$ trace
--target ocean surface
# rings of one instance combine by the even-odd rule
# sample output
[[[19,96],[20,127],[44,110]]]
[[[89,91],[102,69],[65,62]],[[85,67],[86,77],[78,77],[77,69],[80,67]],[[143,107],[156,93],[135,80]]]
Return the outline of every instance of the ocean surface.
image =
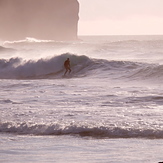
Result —
[[[38,40],[34,38],[26,38],[25,40],[5,41],[0,41],[0,163],[83,163],[157,163],[163,161],[163,36],[151,36],[80,36],[80,41],[58,42],[51,40]],[[63,66],[64,62],[68,57],[70,59],[72,72],[63,77],[65,71]]]

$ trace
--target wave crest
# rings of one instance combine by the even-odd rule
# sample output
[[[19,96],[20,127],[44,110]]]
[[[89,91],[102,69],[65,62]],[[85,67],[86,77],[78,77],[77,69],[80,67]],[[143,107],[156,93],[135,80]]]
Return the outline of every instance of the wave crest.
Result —
[[[84,56],[79,56],[68,53],[66,53],[61,55],[50,58],[42,59],[36,60],[38,61],[32,60],[24,60],[21,58],[12,58],[8,60],[3,59],[1,60],[0,61],[0,78],[3,79],[32,79],[49,78],[50,76],[53,78],[61,77],[64,71],[64,66],[63,68],[64,61],[68,58],[70,58],[72,67],[75,67],[74,72],[76,72],[83,68],[90,60],[88,57]]]
[[[74,54],[67,53],[62,54],[51,58],[43,58],[36,60],[24,60],[21,58],[11,58],[7,60],[3,59],[0,60],[0,79],[50,79],[61,78],[64,73],[64,65],[63,67],[64,61],[68,58],[70,58],[72,70],[72,73],[74,77],[82,77],[90,75],[93,75],[103,77],[107,77],[117,79],[123,79],[125,78],[130,80],[135,79],[135,78],[140,80],[149,79],[162,79],[163,77],[163,65],[150,64],[126,61],[110,61],[102,59],[93,59],[83,55],[79,56]]]
[[[35,38],[27,37],[23,40],[19,40],[11,41],[6,41],[2,44],[13,44],[26,43],[42,43],[55,42],[54,40],[40,40]]]
[[[74,125],[62,126],[58,124],[48,124],[50,125],[44,124],[33,124],[19,123],[15,124],[8,122],[4,123],[0,123],[0,132],[4,133],[23,134],[42,135],[71,135],[88,136],[102,138],[149,138],[151,139],[152,138],[158,139],[163,138],[163,130],[145,129],[123,128],[117,127],[111,128],[102,126],[98,127],[80,126]]]

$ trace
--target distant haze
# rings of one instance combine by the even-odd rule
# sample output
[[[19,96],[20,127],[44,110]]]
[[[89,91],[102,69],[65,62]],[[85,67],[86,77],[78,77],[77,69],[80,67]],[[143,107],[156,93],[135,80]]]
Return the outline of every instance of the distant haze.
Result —
[[[80,4],[80,12],[79,31],[79,35],[119,35],[119,34],[123,35],[127,34],[131,35],[152,34],[163,34],[163,0],[78,0]]]
[[[61,40],[72,40],[77,38],[78,15],[79,9],[79,5],[77,0],[0,0],[0,39],[5,40],[17,40],[22,39],[26,37],[32,37],[40,39]]]

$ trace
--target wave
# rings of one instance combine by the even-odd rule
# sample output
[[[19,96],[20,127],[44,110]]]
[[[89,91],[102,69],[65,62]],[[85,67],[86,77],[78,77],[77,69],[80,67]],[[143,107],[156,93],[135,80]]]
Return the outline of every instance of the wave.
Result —
[[[50,58],[41,59],[37,60],[24,60],[21,58],[11,58],[7,60],[5,59],[1,59],[0,62],[0,78],[3,79],[38,79],[43,78],[41,79],[52,78],[58,78],[62,76],[64,72],[64,68],[63,65],[64,61],[68,58],[70,58],[72,68],[75,67],[73,72],[76,73],[82,69],[84,69],[91,60],[88,57],[84,56],[79,56],[67,53],[61,55]]]
[[[82,38],[85,40],[87,40],[88,41],[79,42],[82,43],[83,47],[90,49],[88,50],[93,50],[93,52],[100,52],[104,53],[105,51],[108,55],[108,52],[112,52],[120,50],[120,51],[125,50],[130,50],[135,51],[139,49],[139,50],[148,49],[162,49],[163,39],[163,37],[162,36],[158,37],[160,36],[111,36],[101,37],[91,36],[90,39],[86,37],[86,39]]]
[[[53,45],[51,46],[56,47],[58,46],[63,48],[64,46],[72,48],[75,50],[78,50],[83,51],[87,53],[88,51],[92,53],[108,53],[108,51],[120,50],[125,49],[129,49],[146,48],[162,48],[162,44],[163,42],[162,38],[154,39],[155,40],[150,39],[132,38],[133,39],[126,37],[128,38],[123,38],[109,39],[109,37],[103,40],[99,39],[99,37],[94,37],[96,38],[92,40],[92,37],[89,41],[88,37],[85,41],[82,41],[82,38],[77,41],[65,41],[45,40],[40,40],[35,38],[27,37],[23,40],[7,41],[3,41],[3,45],[10,46],[12,47],[20,45],[20,47],[18,48],[24,47],[28,47],[28,45],[33,46],[35,46],[36,45],[41,47],[42,45],[44,46]]]
[[[3,53],[6,52],[10,52],[15,51],[15,50],[11,48],[7,48],[2,46],[0,46],[0,53],[3,52]]]
[[[130,75],[128,76],[131,78],[138,79],[142,78],[140,79],[157,79],[159,80],[163,78],[163,65],[153,64],[143,64],[143,66],[141,65],[140,67],[133,71],[134,72]]]
[[[15,47],[19,47],[19,50],[23,48],[32,48],[30,47],[34,48],[36,45],[36,48],[38,48],[38,45],[41,49],[43,45],[43,47],[48,47],[48,49],[50,45],[50,48],[54,47],[58,47],[58,46],[63,48],[65,46],[69,46],[67,45],[75,43],[72,41],[63,41],[47,40],[40,40],[35,38],[27,37],[23,40],[19,40],[9,41],[4,41],[3,44],[4,46]],[[76,43],[78,43],[77,40]]]
[[[103,59],[94,59],[84,55],[80,56],[74,54],[66,53],[65,53],[60,55],[52,57],[53,58],[43,58],[36,60],[25,60],[21,58],[16,57],[18,58],[2,59],[0,61],[0,79],[44,79],[57,78],[61,78],[64,73],[64,68],[63,64],[66,59],[70,58],[72,70],[72,76],[77,77],[93,76],[92,75],[99,77],[112,77],[117,78],[140,79],[159,78],[157,79],[163,78],[163,65],[152,64],[142,63],[127,61],[110,61]]]
[[[5,122],[7,123],[0,123],[0,132],[2,133],[21,134],[30,135],[28,134],[37,135],[78,135],[83,137],[84,136],[88,136],[100,138],[137,138],[162,139],[163,137],[163,131],[158,129],[136,129],[132,128],[110,127],[106,127],[102,126],[98,127],[80,126],[74,125],[63,126],[58,124],[48,124],[50,125],[42,124],[34,124],[20,123],[14,124],[10,122]]]
[[[35,38],[27,37],[23,40],[19,40],[11,41],[4,41],[3,45],[4,44],[11,44],[24,43],[42,43],[55,42],[52,40],[40,40]]]

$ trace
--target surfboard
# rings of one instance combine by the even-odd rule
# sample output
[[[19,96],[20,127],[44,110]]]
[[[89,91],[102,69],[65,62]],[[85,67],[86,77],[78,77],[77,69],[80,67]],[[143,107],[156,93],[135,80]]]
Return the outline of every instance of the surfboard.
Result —
[[[58,75],[64,71],[62,70],[61,70],[57,72],[54,72],[46,74],[46,76],[53,76]]]
[[[72,78],[74,76],[71,74],[65,74],[67,75],[62,75],[62,78]]]

